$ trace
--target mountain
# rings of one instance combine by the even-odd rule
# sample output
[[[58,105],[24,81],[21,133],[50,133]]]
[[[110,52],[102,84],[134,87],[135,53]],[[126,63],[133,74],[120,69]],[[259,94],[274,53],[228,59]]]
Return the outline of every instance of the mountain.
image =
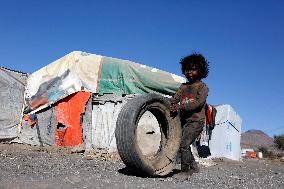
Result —
[[[273,138],[269,137],[267,134],[260,130],[249,130],[241,134],[241,148],[250,148],[257,149],[260,147],[264,147],[268,149],[273,149]]]

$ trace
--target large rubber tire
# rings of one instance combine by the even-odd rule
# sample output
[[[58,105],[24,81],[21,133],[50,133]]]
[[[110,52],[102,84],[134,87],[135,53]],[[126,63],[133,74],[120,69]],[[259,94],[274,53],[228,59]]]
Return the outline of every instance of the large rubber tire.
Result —
[[[181,137],[181,129],[180,122],[178,117],[174,118],[170,118],[170,107],[169,100],[166,98],[156,94],[146,94],[137,96],[125,104],[119,114],[116,125],[116,130],[115,134],[118,152],[126,166],[132,169],[137,169],[151,176],[162,176],[166,175],[172,171],[175,165],[176,156],[179,148]],[[142,153],[137,143],[137,128],[139,120],[146,111],[150,111],[156,118],[159,124],[161,136],[160,148],[154,156],[150,158],[142,154]]]

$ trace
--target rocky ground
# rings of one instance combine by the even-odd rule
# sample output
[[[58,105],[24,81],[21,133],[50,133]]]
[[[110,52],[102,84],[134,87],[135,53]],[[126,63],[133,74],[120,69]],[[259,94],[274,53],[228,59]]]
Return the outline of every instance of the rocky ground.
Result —
[[[220,159],[216,160],[217,165],[208,167],[202,167],[201,173],[192,176],[191,181],[179,181],[172,178],[171,176],[162,178],[149,178],[141,176],[127,170],[122,162],[118,160],[104,160],[103,155],[96,158],[87,157],[82,154],[71,154],[69,149],[45,147],[43,148],[17,144],[0,144],[0,189],[5,188],[27,188],[31,189],[42,188],[100,188],[194,188],[283,188],[284,184],[284,163],[277,160],[245,160],[241,162],[237,162]]]

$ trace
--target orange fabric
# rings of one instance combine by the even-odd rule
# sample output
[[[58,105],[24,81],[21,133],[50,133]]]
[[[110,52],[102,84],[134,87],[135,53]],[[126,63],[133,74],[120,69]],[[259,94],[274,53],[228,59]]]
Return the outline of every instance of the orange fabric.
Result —
[[[212,119],[212,107],[209,105],[206,106],[209,107],[205,110],[207,111],[206,114],[206,124],[211,124],[213,120]]]
[[[246,153],[248,157],[252,158],[256,158],[256,152],[252,151],[247,151]]]
[[[22,118],[22,120],[27,121],[31,127],[35,125],[37,122],[35,119],[34,121],[30,119],[29,115],[24,115]]]
[[[55,145],[62,146],[72,146],[82,144],[82,128],[80,124],[80,116],[85,110],[85,106],[91,94],[90,92],[85,92],[82,91],[75,93],[65,98],[58,102],[55,106],[55,123],[57,126],[60,125],[65,126],[60,128],[58,127],[55,128],[55,142],[54,140]]]
[[[22,120],[27,121],[29,121],[30,120],[28,115],[24,115],[22,118]]]

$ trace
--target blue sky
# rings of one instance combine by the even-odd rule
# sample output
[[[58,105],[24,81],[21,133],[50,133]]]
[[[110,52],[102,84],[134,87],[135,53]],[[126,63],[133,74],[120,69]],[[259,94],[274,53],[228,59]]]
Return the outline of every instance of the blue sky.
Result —
[[[242,130],[257,129],[263,130],[271,136],[277,134],[284,133],[284,73],[284,0],[263,0],[215,1],[205,0],[201,1],[179,0],[133,0],[129,1],[107,0],[101,1],[97,0],[17,0],[0,0],[0,65],[25,72],[31,73],[72,51],[78,50],[96,54],[130,60],[181,75],[179,63],[180,58],[194,51],[202,52],[211,63],[209,76],[205,81],[210,89],[208,102],[212,104],[230,104],[243,120]]]

